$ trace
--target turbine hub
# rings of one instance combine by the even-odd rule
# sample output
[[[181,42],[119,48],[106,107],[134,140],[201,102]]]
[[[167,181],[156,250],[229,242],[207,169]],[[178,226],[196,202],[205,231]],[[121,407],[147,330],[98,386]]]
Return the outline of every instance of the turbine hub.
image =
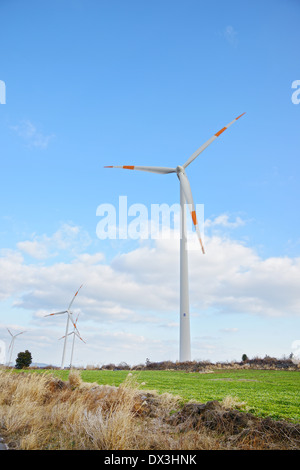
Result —
[[[184,173],[184,168],[181,166],[177,166],[176,170],[177,174],[180,173]]]

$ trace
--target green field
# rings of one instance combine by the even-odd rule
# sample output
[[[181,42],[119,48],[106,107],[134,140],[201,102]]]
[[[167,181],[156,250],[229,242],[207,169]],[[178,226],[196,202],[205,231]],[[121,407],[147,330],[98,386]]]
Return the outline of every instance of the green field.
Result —
[[[182,397],[183,402],[191,400],[204,403],[210,400],[216,400],[220,401],[228,395],[247,403],[247,411],[262,417],[269,416],[275,419],[285,419],[300,422],[300,372],[294,371],[262,370],[220,370],[207,374],[166,371],[145,371],[131,372],[139,385],[140,389],[155,390],[159,393],[167,392]],[[118,385],[123,382],[128,375],[128,371],[84,370],[81,373],[82,380],[86,382],[94,382],[101,384]],[[64,380],[68,378],[68,371],[54,371],[54,374]]]

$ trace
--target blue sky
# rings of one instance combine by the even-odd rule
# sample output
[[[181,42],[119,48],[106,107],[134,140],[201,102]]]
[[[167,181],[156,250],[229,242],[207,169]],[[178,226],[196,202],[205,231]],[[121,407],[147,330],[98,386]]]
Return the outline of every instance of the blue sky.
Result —
[[[245,351],[249,355],[289,355],[292,344],[300,335],[299,200],[299,152],[300,106],[292,102],[292,82],[300,79],[298,44],[300,5],[294,0],[239,1],[105,1],[0,1],[1,31],[1,56],[0,79],[6,84],[6,104],[0,104],[1,178],[0,245],[1,253],[0,316],[0,340],[8,341],[6,328],[28,331],[18,339],[19,347],[30,349],[36,362],[60,362],[62,345],[58,341],[64,330],[64,320],[43,319],[43,314],[66,305],[80,284],[84,284],[76,305],[80,316],[81,332],[88,344],[78,344],[76,363],[139,362],[178,358],[178,281],[179,257],[176,243],[167,244],[150,241],[99,240],[96,234],[98,205],[107,203],[118,207],[119,196],[126,195],[129,204],[173,204],[179,202],[179,185],[174,175],[160,176],[146,173],[103,169],[104,165],[147,165],[176,166],[183,163],[206,140],[241,113],[247,113],[198,157],[187,169],[195,202],[204,205],[208,251],[205,260],[192,250],[190,257],[190,289],[193,359],[238,360]]]

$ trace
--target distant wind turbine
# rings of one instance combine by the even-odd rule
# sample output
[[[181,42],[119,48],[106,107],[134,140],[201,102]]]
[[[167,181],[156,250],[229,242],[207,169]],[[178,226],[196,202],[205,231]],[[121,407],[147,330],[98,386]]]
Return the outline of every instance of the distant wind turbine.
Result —
[[[131,165],[119,166],[105,166],[105,168],[118,168],[132,170],[137,170],[161,174],[176,173],[180,183],[181,228],[180,251],[180,354],[180,362],[191,360],[190,329],[189,299],[188,284],[188,264],[187,247],[186,224],[185,203],[189,206],[193,223],[196,230],[203,254],[205,253],[200,234],[194,203],[190,186],[185,170],[190,163],[194,160],[218,137],[245,113],[243,113],[216,133],[211,138],[195,151],[183,165],[175,168],[163,167],[135,166]]]
[[[70,320],[79,336],[80,336],[79,332],[77,328],[76,323],[74,323],[72,316],[71,307],[80,289],[81,289],[82,285],[81,285],[73,297],[67,309],[67,310],[59,312],[52,313],[44,316],[44,317],[58,315],[67,313],[67,318],[66,329],[64,339],[64,344],[62,357],[61,368],[62,369],[64,368],[64,364],[66,348],[67,338],[68,334],[69,322]]]
[[[68,336],[73,335],[72,347],[71,351],[70,368],[70,369],[72,368],[73,358],[74,349],[75,337],[76,336],[82,341],[85,343],[85,342],[80,336],[77,331],[78,331],[76,327],[79,316],[79,313],[78,315],[75,322],[73,324],[74,328],[72,332],[68,333]],[[64,336],[60,338],[58,339],[62,339],[66,337]]]
[[[12,338],[10,344],[8,351],[10,351],[9,361],[8,363],[8,367],[10,366],[11,360],[13,349],[15,338],[20,335],[24,333],[26,331],[23,331],[14,335],[12,334],[8,328],[7,329]]]

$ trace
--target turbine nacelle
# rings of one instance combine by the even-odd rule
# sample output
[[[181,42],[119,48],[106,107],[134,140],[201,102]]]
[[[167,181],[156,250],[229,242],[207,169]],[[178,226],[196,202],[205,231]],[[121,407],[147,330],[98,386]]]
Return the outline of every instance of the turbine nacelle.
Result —
[[[179,165],[176,167],[176,171],[177,175],[180,173],[185,173],[184,167]]]

